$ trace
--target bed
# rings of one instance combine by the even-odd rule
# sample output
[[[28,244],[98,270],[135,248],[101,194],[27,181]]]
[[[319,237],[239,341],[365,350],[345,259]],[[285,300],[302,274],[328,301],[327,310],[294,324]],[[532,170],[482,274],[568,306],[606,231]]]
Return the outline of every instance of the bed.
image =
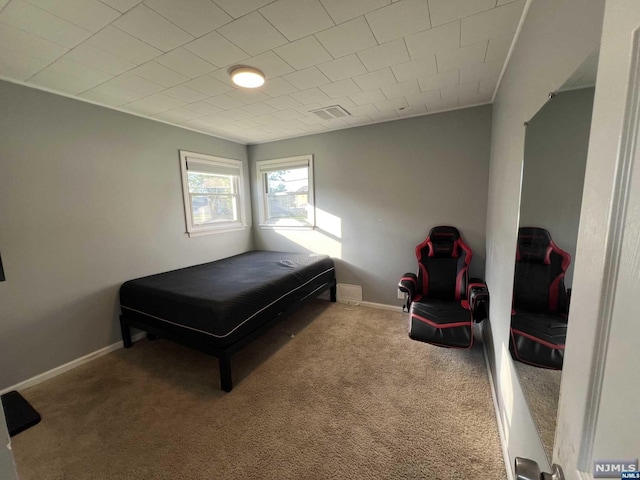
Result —
[[[281,252],[253,251],[220,260],[127,281],[120,287],[121,329],[125,349],[132,346],[131,327],[146,331],[150,338],[162,337],[219,357],[221,389],[229,393],[232,389],[231,356],[280,320],[285,313],[328,290],[331,300],[335,302],[336,284],[334,264],[330,257],[323,255]]]

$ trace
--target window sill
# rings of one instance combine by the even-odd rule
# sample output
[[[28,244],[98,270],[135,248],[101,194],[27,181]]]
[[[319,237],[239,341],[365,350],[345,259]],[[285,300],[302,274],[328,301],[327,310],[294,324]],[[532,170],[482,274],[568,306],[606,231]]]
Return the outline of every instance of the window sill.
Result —
[[[249,227],[246,225],[235,225],[233,226],[225,227],[221,227],[191,231],[186,233],[190,238],[203,236],[224,233],[228,233],[232,232],[243,231]]]
[[[282,225],[260,224],[259,227],[266,230],[293,230],[310,231],[315,229],[317,227],[311,225],[307,226],[297,225],[298,226],[292,225],[290,226]]]

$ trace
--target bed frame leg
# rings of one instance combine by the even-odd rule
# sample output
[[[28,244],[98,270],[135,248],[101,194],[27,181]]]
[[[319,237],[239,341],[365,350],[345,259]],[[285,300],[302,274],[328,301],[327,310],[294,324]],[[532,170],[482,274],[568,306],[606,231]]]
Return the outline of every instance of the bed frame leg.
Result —
[[[126,325],[121,317],[120,322],[121,330],[124,347],[125,348],[130,348],[132,345],[131,333],[130,328],[127,324]]]
[[[337,301],[336,294],[337,290],[337,286],[335,285],[330,288],[330,300],[335,303]]]
[[[231,392],[232,388],[231,360],[230,355],[225,353],[219,357],[219,367],[220,373],[221,389],[226,392]]]

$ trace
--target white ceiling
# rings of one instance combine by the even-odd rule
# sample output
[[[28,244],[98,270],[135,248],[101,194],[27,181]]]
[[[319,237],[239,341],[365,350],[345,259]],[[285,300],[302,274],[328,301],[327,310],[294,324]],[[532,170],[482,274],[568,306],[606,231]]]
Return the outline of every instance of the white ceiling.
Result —
[[[523,0],[119,0],[0,0],[0,77],[243,143],[256,143],[430,113],[490,102],[524,8]],[[257,67],[266,74],[266,84],[255,91],[232,86],[228,68],[239,64]],[[309,111],[338,104],[352,116],[325,121]]]

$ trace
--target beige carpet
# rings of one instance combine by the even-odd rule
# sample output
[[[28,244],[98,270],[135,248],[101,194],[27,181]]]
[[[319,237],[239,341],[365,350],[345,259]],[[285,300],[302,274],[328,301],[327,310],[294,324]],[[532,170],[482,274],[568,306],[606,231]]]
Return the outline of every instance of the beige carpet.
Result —
[[[22,392],[44,418],[41,423],[13,438],[13,449],[21,480],[144,479],[502,479],[506,478],[488,378],[480,344],[469,350],[448,350],[409,340],[407,336],[407,314],[316,301],[298,311],[233,358],[235,389],[227,395],[218,389],[217,359],[165,341],[140,341],[130,349],[113,352],[65,374]]]
[[[530,412],[537,427],[546,455],[551,463],[555,438],[556,424],[562,371],[540,368],[514,361],[521,386],[529,407]]]

